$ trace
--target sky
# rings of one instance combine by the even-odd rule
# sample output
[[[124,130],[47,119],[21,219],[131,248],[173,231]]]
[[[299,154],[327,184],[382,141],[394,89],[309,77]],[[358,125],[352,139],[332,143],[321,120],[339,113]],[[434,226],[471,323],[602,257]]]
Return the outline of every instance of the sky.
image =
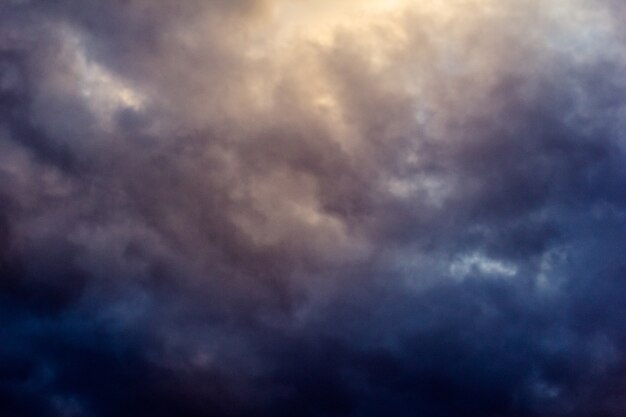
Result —
[[[0,415],[7,417],[623,417],[626,407],[626,5],[617,0],[1,0],[0,5]]]

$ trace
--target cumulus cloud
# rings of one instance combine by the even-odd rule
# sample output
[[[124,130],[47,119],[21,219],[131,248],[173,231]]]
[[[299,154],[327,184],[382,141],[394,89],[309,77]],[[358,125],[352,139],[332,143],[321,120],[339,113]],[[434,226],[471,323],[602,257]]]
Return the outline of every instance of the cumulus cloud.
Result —
[[[190,1],[62,1],[26,0],[0,4],[0,357],[0,413],[9,416],[382,416],[618,416],[626,406],[626,333],[623,329],[626,231],[626,53],[621,6],[615,2],[455,0],[424,2],[404,0],[294,2],[285,0]]]

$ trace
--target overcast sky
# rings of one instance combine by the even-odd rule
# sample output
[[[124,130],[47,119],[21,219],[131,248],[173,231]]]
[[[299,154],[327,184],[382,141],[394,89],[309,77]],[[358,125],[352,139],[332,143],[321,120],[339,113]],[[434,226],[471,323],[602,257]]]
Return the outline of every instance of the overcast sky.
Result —
[[[623,417],[626,406],[626,6],[616,0],[4,0],[0,1],[0,416],[18,417]]]

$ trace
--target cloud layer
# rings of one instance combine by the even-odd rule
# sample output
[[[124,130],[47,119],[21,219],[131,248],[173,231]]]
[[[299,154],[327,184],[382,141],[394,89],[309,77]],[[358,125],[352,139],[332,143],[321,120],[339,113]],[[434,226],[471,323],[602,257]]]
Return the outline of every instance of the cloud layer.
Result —
[[[295,2],[284,0],[119,0],[13,0],[0,4],[0,414],[11,417],[190,416],[320,416],[617,417],[626,409],[626,256],[626,32],[622,24],[626,11],[618,2],[579,0],[532,1],[448,0],[425,2],[405,0]]]

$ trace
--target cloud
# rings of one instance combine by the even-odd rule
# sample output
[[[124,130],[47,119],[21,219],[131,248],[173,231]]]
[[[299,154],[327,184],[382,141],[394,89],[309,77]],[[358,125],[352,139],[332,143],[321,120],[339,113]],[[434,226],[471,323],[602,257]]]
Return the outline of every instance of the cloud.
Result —
[[[428,3],[377,1],[367,6],[351,1],[302,4],[283,1],[11,1],[0,7],[0,329],[0,412],[10,416],[245,416],[412,416],[619,416],[625,405],[624,303],[626,191],[625,144],[626,57],[618,4],[607,1],[510,2],[455,0]]]

